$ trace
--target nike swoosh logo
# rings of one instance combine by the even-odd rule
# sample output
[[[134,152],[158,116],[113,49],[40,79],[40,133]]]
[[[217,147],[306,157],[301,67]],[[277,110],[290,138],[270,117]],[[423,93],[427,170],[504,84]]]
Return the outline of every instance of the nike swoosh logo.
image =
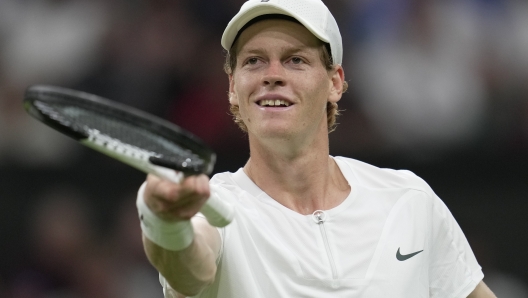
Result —
[[[396,254],[396,258],[400,261],[404,261],[418,254],[424,250],[422,250],[418,251],[413,253],[404,255],[400,254],[400,248],[398,248],[398,250]]]

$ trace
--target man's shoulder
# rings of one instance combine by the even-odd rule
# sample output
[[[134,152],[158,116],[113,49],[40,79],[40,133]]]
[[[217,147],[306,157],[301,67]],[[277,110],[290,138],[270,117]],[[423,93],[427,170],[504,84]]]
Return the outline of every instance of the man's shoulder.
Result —
[[[230,185],[235,184],[234,177],[234,175],[238,172],[234,172],[236,173],[226,171],[226,172],[215,173],[210,180],[210,183],[214,185]]]
[[[428,193],[432,193],[432,189],[425,181],[410,170],[400,169],[383,168],[354,159],[346,157],[335,157],[335,159],[341,167],[345,166],[348,168],[350,177],[352,179],[357,183],[369,188],[401,188],[414,189]]]

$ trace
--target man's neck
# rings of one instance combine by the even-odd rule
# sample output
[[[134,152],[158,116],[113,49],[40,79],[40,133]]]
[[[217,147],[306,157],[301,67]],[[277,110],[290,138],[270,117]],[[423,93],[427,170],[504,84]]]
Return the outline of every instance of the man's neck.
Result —
[[[244,167],[245,172],[253,182],[271,197],[286,207],[302,214],[310,214],[317,210],[328,210],[340,204],[348,195],[351,188],[334,160],[329,156],[328,137],[318,139],[308,146],[288,150],[279,146],[267,146],[250,139],[251,158]]]

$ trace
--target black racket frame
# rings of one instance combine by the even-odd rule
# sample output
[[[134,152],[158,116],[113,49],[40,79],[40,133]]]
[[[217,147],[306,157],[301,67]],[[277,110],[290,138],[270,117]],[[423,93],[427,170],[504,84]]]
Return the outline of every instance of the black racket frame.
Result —
[[[87,128],[70,122],[65,118],[50,111],[45,111],[39,107],[39,102],[53,104],[63,104],[85,108],[105,116],[131,123],[169,140],[186,150],[188,150],[201,159],[199,166],[191,165],[183,167],[180,161],[176,161],[163,157],[150,156],[149,161],[153,164],[184,172],[187,176],[203,173],[209,175],[212,171],[217,155],[201,140],[189,132],[170,122],[130,106],[88,93],[56,86],[44,85],[34,85],[27,88],[24,98],[24,107],[28,113],[42,122],[60,132],[78,141],[89,138]]]

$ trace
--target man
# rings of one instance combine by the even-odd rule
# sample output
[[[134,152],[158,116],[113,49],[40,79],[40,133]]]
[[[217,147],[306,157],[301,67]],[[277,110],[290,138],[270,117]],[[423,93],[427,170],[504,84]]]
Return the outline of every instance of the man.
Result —
[[[447,208],[426,183],[410,172],[381,169],[352,159],[329,156],[328,132],[333,128],[337,106],[346,86],[343,69],[341,37],[335,19],[320,0],[249,0],[226,28],[222,40],[223,47],[229,51],[226,68],[229,78],[229,101],[237,122],[248,134],[251,157],[243,168],[235,173],[219,173],[210,180],[204,175],[186,178],[180,185],[149,176],[137,195],[147,257],[160,273],[166,297],[479,297],[495,297],[482,281],[483,274],[462,232]],[[235,219],[228,227],[216,229],[200,216],[195,216],[211,192],[236,207]]]

